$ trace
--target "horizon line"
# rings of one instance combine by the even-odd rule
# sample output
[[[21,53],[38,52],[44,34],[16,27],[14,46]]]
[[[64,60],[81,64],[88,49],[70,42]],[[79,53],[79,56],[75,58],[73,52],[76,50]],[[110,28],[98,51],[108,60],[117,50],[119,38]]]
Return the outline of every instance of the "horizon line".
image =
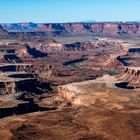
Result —
[[[134,23],[132,22],[140,23],[140,20],[125,21],[98,21],[94,20],[96,21],[92,20],[94,21],[90,20],[92,21],[88,20],[90,21],[86,20],[88,21],[76,21],[70,22],[72,21],[62,22],[34,22],[30,21],[24,22],[26,21],[21,22],[23,21],[19,22],[0,22],[0,24],[16,24],[27,23],[40,24],[57,24],[70,23],[128,23],[126,22]]]

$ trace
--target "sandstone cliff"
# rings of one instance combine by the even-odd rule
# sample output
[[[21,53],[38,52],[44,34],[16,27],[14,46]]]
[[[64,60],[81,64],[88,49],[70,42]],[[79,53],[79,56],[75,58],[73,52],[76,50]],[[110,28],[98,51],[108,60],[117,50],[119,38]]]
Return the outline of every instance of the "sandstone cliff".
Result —
[[[124,81],[128,82],[128,87],[132,87],[136,88],[140,87],[140,68],[134,67],[129,67],[131,68],[126,68],[124,72],[125,73],[122,73],[119,77],[119,79]]]
[[[40,23],[42,24],[31,23],[27,23],[9,24],[2,24],[3,28],[9,31],[27,31],[32,32],[30,31],[45,32],[49,31],[54,32],[56,32],[56,34],[71,34],[76,33],[81,34],[85,33],[103,36],[108,36],[125,37],[132,37],[130,38],[136,37],[140,37],[140,23],[136,22],[129,23],[117,22],[105,22],[97,23],[99,22],[91,23],[82,23],[78,22],[80,23],[56,23],[46,24]]]
[[[53,41],[50,42],[49,40],[47,43],[33,44],[30,45],[32,46],[39,50],[43,52],[60,51],[84,51],[94,49],[101,48],[101,47],[103,48],[109,46],[116,46],[116,48],[120,48],[124,54],[125,50],[124,51],[121,45],[121,42],[119,41],[109,40],[103,39],[99,39],[97,40],[92,41],[78,42],[68,44],[64,44]]]

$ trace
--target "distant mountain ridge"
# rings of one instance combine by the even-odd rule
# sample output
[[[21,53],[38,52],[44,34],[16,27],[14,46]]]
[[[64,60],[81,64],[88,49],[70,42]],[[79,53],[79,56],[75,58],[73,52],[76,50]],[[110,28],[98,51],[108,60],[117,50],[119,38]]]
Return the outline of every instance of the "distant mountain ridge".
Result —
[[[89,34],[105,36],[112,36],[131,37],[140,37],[140,22],[88,22],[90,23],[86,22],[68,23],[34,23],[31,22],[27,23],[19,23],[5,24],[1,24],[4,29],[10,32],[50,32],[54,32],[59,35],[78,34]]]

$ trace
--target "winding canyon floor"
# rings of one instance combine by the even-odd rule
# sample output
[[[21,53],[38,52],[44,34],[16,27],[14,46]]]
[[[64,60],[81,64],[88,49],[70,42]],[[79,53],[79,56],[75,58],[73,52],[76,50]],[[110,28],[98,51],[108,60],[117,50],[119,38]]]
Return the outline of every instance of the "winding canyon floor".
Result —
[[[116,70],[116,62],[114,65],[114,58],[121,54],[120,60],[123,68],[128,67],[139,70],[139,61],[140,55],[136,48],[140,48],[139,47],[139,42],[133,41],[123,40],[123,43],[126,47],[127,53],[129,48],[135,48],[135,49],[127,54],[122,55],[122,51],[121,47],[116,47],[113,45],[104,45],[99,47],[95,47],[93,50],[81,51],[56,51],[48,52],[46,56],[35,58],[30,55],[18,57],[23,61],[19,62],[14,62],[8,59],[1,59],[1,64],[0,69],[4,72],[1,73],[2,81],[0,82],[14,81],[16,84],[16,89],[17,93],[0,95],[0,111],[1,115],[0,124],[0,139],[5,140],[65,140],[63,139],[72,140],[140,140],[140,89],[128,87],[126,81],[120,79],[111,70]],[[25,70],[24,73],[20,71],[16,74],[24,74],[22,78],[14,75],[15,69],[11,73],[11,68],[8,66],[38,64],[44,64],[42,65],[48,64],[55,65],[55,68],[59,76],[53,75],[47,79],[47,83],[40,84],[35,76],[34,78],[25,75],[30,73]],[[73,38],[66,38],[63,43],[72,43]],[[83,61],[79,58],[83,58],[83,56],[89,57]],[[19,48],[25,49],[25,46],[20,44]],[[59,38],[55,40],[60,42],[63,41]],[[102,69],[106,66],[109,66],[105,68],[106,72]],[[26,90],[26,94],[21,94]],[[21,97],[18,96],[19,100],[16,95],[21,95]],[[95,41],[91,37],[90,40]],[[123,70],[119,70],[120,74]],[[135,75],[135,71],[131,73]],[[27,92],[31,94],[27,96]],[[12,77],[8,78],[10,74]],[[13,54],[19,54],[19,52]],[[6,64],[8,68],[4,66]],[[13,60],[16,61],[15,57]]]

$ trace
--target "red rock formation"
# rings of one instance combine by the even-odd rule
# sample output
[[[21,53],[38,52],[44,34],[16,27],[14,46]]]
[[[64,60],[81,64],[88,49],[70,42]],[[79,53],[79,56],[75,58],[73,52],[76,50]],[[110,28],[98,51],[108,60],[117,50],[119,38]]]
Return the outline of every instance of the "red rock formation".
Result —
[[[98,47],[114,46],[120,50],[118,51],[122,50],[122,54],[124,54],[124,50],[125,51],[123,47],[121,46],[121,42],[117,41],[110,40],[100,39],[101,40],[89,41],[81,42],[77,42],[69,44],[65,44],[57,43],[56,41],[52,40],[48,40],[48,42],[46,43],[42,43],[35,45],[32,46],[39,50],[43,52],[54,51],[83,51],[97,48]]]
[[[37,47],[41,47],[38,49],[41,50],[43,52],[56,51],[60,51],[64,50],[63,44],[57,43],[53,42],[55,43],[48,43],[43,45],[43,44]]]
[[[131,68],[126,68],[124,72],[125,73],[122,73],[119,77],[119,79],[124,81],[128,82],[128,86],[131,87],[137,88],[140,87],[140,68],[133,67]]]
[[[99,22],[93,23],[82,23],[78,22],[80,23],[59,23],[45,24],[27,23],[9,24],[2,24],[2,25],[6,30],[11,31],[39,31],[43,32],[52,31],[59,31],[59,35],[61,33],[69,34],[72,33],[86,33],[104,36],[109,36],[126,37],[140,37],[140,23],[126,23],[114,22],[116,23],[107,22],[97,23]]]
[[[91,24],[91,28],[94,33],[99,33],[103,32],[103,25],[101,24]]]
[[[30,55],[29,54],[27,51],[27,49],[23,48],[19,49],[16,50],[16,55],[20,58],[24,58]]]
[[[114,35],[117,34],[118,29],[118,25],[114,23],[115,24],[111,24],[108,23],[104,24],[104,31],[103,29],[104,33],[110,34],[110,33]]]
[[[124,66],[121,62],[116,59],[118,58],[109,58],[111,59],[107,60],[106,65],[105,64],[104,69],[111,69],[122,70]]]
[[[71,30],[74,32],[79,32],[80,30],[80,32],[85,30],[84,25],[79,23],[75,24],[72,24],[71,26]]]
[[[140,25],[134,24],[122,24],[120,27],[120,29],[121,31],[130,35],[132,35],[137,34],[137,33],[139,26]]]

